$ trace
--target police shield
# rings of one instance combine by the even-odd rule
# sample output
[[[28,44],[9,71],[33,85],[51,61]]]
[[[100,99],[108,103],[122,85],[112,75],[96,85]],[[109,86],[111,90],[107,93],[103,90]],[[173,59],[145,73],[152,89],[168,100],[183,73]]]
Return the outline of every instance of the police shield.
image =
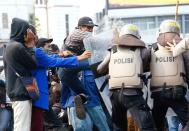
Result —
[[[109,48],[113,45],[112,41],[113,35],[113,31],[111,30],[108,31],[98,35],[89,37],[84,39],[84,45],[86,50],[90,50],[92,52],[92,56],[89,60],[89,64],[91,65],[95,65],[97,63],[101,62],[107,54],[108,52],[108,48]],[[95,81],[97,86],[99,90],[101,90],[100,93],[106,107],[109,113],[111,114],[111,103],[109,97],[109,89],[108,84],[105,84],[106,78],[106,76],[100,76],[102,77],[95,78]],[[102,88],[104,89],[102,91],[101,87]]]

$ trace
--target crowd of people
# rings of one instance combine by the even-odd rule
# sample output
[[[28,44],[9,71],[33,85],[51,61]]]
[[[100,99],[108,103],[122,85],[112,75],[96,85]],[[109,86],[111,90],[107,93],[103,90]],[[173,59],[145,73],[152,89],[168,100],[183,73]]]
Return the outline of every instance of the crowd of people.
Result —
[[[81,17],[78,22],[76,29],[68,36],[63,41],[61,50],[56,44],[52,44],[53,39],[45,38],[38,38],[36,28],[24,20],[17,18],[12,18],[10,40],[4,47],[3,59],[4,65],[1,69],[0,92],[0,131],[97,131],[180,131],[189,131],[189,105],[186,97],[189,81],[189,38],[182,39],[180,36],[180,25],[174,20],[165,20],[160,25],[156,43],[147,48],[145,43],[143,42],[137,26],[133,24],[128,24],[123,26],[120,31],[116,31],[112,47],[108,49],[109,52],[102,62],[96,65],[95,71],[99,76],[104,75],[108,75],[109,92],[109,96],[112,106],[111,120],[108,116],[108,113],[104,106],[103,102],[95,82],[95,76],[88,61],[92,54],[91,51],[87,51],[84,46],[83,40],[92,36],[93,28],[98,25],[94,24],[92,19],[88,17]],[[21,78],[34,77],[36,81],[39,92],[39,97],[35,100],[31,98]],[[153,99],[152,110],[143,95],[145,86],[150,88],[146,90],[151,94],[151,99]]]

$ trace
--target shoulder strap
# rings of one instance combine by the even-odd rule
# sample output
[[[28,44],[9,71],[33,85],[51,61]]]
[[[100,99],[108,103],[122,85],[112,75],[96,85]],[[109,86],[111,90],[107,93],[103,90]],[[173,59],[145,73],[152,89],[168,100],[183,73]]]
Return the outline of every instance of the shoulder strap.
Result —
[[[151,47],[154,51],[155,53],[158,49],[158,47],[157,43],[153,43]]]
[[[16,71],[10,64],[7,64],[7,66],[9,66],[14,73],[19,77],[21,77],[19,73],[17,72]],[[6,59],[5,60],[4,58],[5,62],[7,62]]]
[[[116,53],[117,51],[117,45],[113,45],[115,46],[112,46],[113,53]]]

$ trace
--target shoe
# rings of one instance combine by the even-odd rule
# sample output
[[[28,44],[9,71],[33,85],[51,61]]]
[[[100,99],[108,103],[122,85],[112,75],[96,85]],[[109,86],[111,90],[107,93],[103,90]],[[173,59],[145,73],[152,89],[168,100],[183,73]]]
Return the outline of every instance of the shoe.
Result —
[[[76,116],[80,119],[85,119],[86,118],[85,109],[81,98],[80,95],[78,95],[74,97],[74,104],[76,111]]]

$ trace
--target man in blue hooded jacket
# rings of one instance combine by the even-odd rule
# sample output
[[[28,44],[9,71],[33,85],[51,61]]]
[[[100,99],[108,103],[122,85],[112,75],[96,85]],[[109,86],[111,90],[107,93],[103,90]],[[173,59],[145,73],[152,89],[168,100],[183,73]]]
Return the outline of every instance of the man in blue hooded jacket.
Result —
[[[37,63],[37,69],[33,70],[32,72],[33,76],[35,76],[39,90],[40,94],[39,98],[33,102],[32,117],[31,127],[31,131],[43,131],[43,110],[48,110],[49,106],[49,101],[48,85],[48,81],[46,71],[47,73],[47,68],[52,67],[58,67],[73,68],[78,66],[78,61],[88,58],[91,56],[91,53],[87,51],[82,54],[79,56],[75,56],[67,58],[62,58],[61,56],[57,55],[48,55],[43,49],[39,48],[34,48],[35,55]],[[37,37],[35,28],[32,26],[27,27],[32,31],[35,36],[33,39],[33,40],[34,45],[37,41]]]

